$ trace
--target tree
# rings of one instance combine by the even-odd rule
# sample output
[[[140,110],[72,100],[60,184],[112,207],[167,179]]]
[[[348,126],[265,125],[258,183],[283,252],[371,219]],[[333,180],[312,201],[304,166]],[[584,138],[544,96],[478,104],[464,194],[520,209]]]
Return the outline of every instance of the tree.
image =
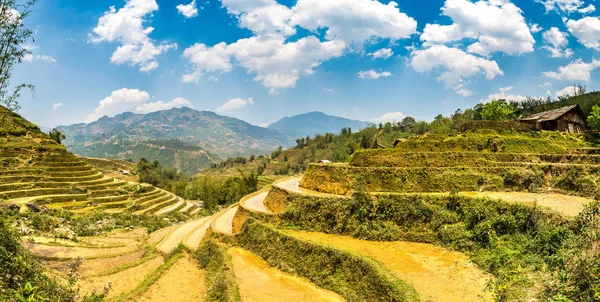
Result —
[[[416,122],[416,120],[412,117],[408,116],[410,117],[405,117],[400,123],[400,128],[401,126],[403,131],[408,131]]]
[[[514,107],[506,102],[505,100],[495,100],[482,106],[481,113],[482,119],[487,120],[501,121],[510,119],[513,115],[514,111]]]
[[[59,144],[61,144],[64,139],[66,139],[66,136],[61,131],[56,128],[54,128],[48,134],[51,139],[55,141]]]
[[[31,51],[25,46],[27,42],[34,42],[33,31],[29,29],[25,28],[23,21],[31,12],[33,6],[38,0],[29,0],[24,3],[19,3],[15,0],[0,0],[0,104],[4,104],[9,110],[16,111],[21,109],[17,100],[20,96],[21,89],[28,88],[33,91],[33,85],[29,84],[20,84],[14,87],[12,93],[9,92],[10,80],[15,63],[21,63],[27,55],[31,55]]]
[[[588,125],[592,130],[600,130],[600,106],[596,105],[594,105],[587,119]]]

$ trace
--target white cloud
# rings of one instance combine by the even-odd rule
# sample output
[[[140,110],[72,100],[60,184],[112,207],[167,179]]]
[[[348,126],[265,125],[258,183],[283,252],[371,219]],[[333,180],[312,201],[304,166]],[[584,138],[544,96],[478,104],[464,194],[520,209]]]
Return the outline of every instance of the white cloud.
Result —
[[[358,73],[358,77],[362,79],[375,79],[391,77],[392,75],[392,73],[385,71],[380,73],[374,70],[370,70],[366,71],[361,71]]]
[[[564,88],[555,92],[556,97],[562,97],[575,96],[577,93],[577,87],[572,85]]]
[[[596,50],[600,50],[600,18],[596,17],[586,17],[579,20],[568,20],[566,23],[567,28],[572,35],[576,37],[581,44],[588,48],[591,48]]]
[[[539,85],[539,87],[546,88],[552,87],[552,84],[549,82],[544,82],[543,84]]]
[[[279,88],[295,87],[297,81],[303,76],[311,75],[322,62],[342,56],[348,47],[361,48],[363,44],[373,39],[386,38],[392,41],[407,38],[416,33],[416,21],[399,10],[396,2],[392,1],[387,5],[375,0],[340,0],[336,1],[300,0],[291,8],[279,4],[274,0],[222,0],[223,6],[239,20],[239,27],[246,28],[253,32],[254,36],[228,44],[223,42],[212,46],[199,43],[185,50],[183,55],[195,67],[183,76],[183,82],[197,82],[205,73],[216,72],[222,73],[231,71],[234,65],[242,67],[250,73],[255,74],[254,80],[260,82],[269,89],[269,93],[276,93]],[[297,26],[304,28],[315,34],[304,37],[296,41],[288,42],[288,37],[296,33]],[[375,57],[388,58],[392,53],[390,48],[371,54]],[[315,36],[319,30],[325,30],[325,42]]]
[[[494,52],[501,52],[509,54],[519,54],[532,52],[535,41],[522,14],[522,10],[511,2],[502,0],[481,0],[474,3],[468,0],[446,0],[442,10],[442,14],[451,18],[454,23],[450,25],[427,24],[420,38],[426,47],[437,44],[443,44],[464,39],[474,39],[478,40],[468,46],[466,51],[486,56]]]
[[[277,89],[273,88],[270,88],[268,92],[269,95],[278,95],[280,94],[278,90],[277,92]]]
[[[583,0],[536,0],[536,2],[542,3],[545,7],[547,11],[556,10],[569,13],[572,12],[577,11],[580,7],[584,5],[584,4]]]
[[[565,48],[568,44],[567,38],[568,34],[560,31],[557,27],[553,27],[543,33],[543,38],[546,44],[543,48],[549,51],[551,58],[570,57],[573,53],[572,49]]]
[[[107,42],[118,42],[122,44],[113,54],[111,58],[111,62],[120,65],[128,62],[131,66],[139,66],[140,71],[147,72],[154,70],[159,66],[155,56],[161,55],[171,49],[177,49],[177,44],[160,43],[158,46],[147,36],[155,29],[152,27],[145,27],[146,17],[158,10],[158,6],[155,0],[128,0],[123,8],[118,10],[113,6],[100,18],[97,25],[93,30],[93,34],[89,35],[90,41],[94,43]]]
[[[331,40],[343,40],[347,45],[360,44],[374,37],[387,38],[394,40],[407,38],[416,33],[417,21],[401,12],[396,2],[390,1],[387,5],[375,0],[340,0],[334,1],[312,0],[298,0],[297,4],[292,8],[293,13],[290,23],[314,31],[327,28],[326,39]]]
[[[594,12],[596,9],[594,5],[592,4],[590,4],[590,5],[584,8],[578,9],[578,12],[584,14],[588,14]]]
[[[235,98],[228,101],[224,104],[216,109],[218,110],[216,111],[222,112],[240,109],[245,107],[249,105],[253,105],[254,103],[253,98],[250,97],[245,99],[239,98]]]
[[[329,92],[335,92],[335,90],[330,88],[324,88],[324,91]]]
[[[136,111],[142,113],[148,113],[157,111],[166,110],[173,108],[189,107],[193,107],[190,101],[184,98],[179,97],[172,100],[173,101],[165,102],[159,101],[150,103],[146,103],[136,107]]]
[[[510,93],[513,89],[512,85],[507,87],[501,88],[500,88],[498,92],[490,94],[487,98],[483,99],[479,99],[481,103],[486,103],[490,102],[494,100],[498,100],[502,99],[508,101],[523,101],[527,99],[527,97],[525,96],[512,94]]]
[[[65,104],[61,103],[54,103],[52,106],[53,110],[55,110],[63,106]]]
[[[530,31],[533,33],[537,33],[543,30],[543,28],[537,24],[532,24],[530,27]]]
[[[282,88],[295,87],[297,80],[303,75],[310,75],[314,73],[314,69],[320,65],[323,61],[343,55],[345,44],[340,41],[330,41],[322,42],[315,37],[309,36],[294,42],[285,42],[285,38],[276,36],[258,36],[250,38],[241,39],[231,44],[220,43],[212,47],[208,47],[203,44],[197,44],[184,51],[184,57],[194,64],[195,70],[191,73],[184,75],[183,82],[196,82],[206,72],[228,72],[232,70],[234,61],[250,73],[255,73],[254,81],[260,81],[266,88]]]
[[[379,117],[371,119],[370,122],[376,123],[399,122],[403,120],[403,119],[408,116],[401,112],[388,112],[390,113],[386,113]]]
[[[181,14],[187,18],[192,18],[197,16],[198,14],[198,10],[196,4],[196,0],[193,0],[192,2],[186,5],[181,4],[176,6],[176,8],[180,14]]]
[[[28,44],[24,44],[22,47],[30,52],[30,53],[24,55],[22,59],[25,62],[43,61],[51,63],[56,63],[56,59],[54,57],[47,55],[41,55],[35,54],[35,52],[39,47],[35,45]]]
[[[542,73],[544,77],[551,78],[559,80],[580,81],[589,81],[591,77],[591,71],[595,69],[600,67],[600,60],[594,59],[589,63],[585,63],[582,59],[578,59],[567,65],[559,67],[558,72],[552,71],[544,72]]]
[[[122,88],[122,89],[113,91],[110,95],[99,102],[99,106],[95,108],[94,113],[88,115],[85,120],[86,124],[92,122],[105,115],[115,115],[122,112],[133,109],[141,105],[150,100],[150,96],[147,92],[134,89]]]
[[[470,90],[466,89],[464,79],[475,75],[479,73],[484,73],[487,79],[490,80],[503,73],[495,61],[489,60],[469,54],[457,48],[450,48],[444,45],[436,45],[429,48],[421,50],[412,51],[410,64],[414,70],[420,73],[429,72],[439,68],[444,70],[437,79],[445,83],[447,87],[451,86],[461,95],[469,94]]]
[[[374,59],[378,59],[380,58],[385,60],[389,58],[394,54],[391,48],[383,48],[368,54],[368,56],[372,56]]]

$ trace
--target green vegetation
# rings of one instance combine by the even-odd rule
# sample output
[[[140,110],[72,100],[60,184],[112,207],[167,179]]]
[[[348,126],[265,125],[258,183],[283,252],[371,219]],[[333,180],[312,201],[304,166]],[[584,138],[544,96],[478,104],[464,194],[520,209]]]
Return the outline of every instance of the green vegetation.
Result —
[[[230,177],[226,179],[220,179],[208,176],[199,176],[191,178],[178,173],[173,168],[163,168],[158,161],[150,163],[143,158],[138,164],[138,172],[141,182],[145,182],[172,192],[189,200],[202,200],[204,203],[204,208],[209,211],[214,211],[219,206],[226,206],[237,202],[243,197],[258,190],[258,175],[253,172],[247,174],[241,173],[241,176]]]
[[[17,100],[20,96],[20,92],[24,87],[33,90],[33,85],[29,84],[20,84],[13,86],[10,82],[14,65],[22,62],[26,55],[31,55],[31,50],[24,45],[34,41],[34,32],[26,27],[23,20],[30,15],[37,0],[20,1],[12,0],[0,0],[0,8],[0,42],[0,103],[6,106],[12,111],[17,111],[20,107]],[[11,87],[15,90],[11,93],[8,92]]]
[[[232,302],[241,301],[239,290],[234,275],[230,257],[226,252],[225,248],[221,246],[212,239],[209,239],[201,244],[194,254],[194,257],[201,268],[206,269],[207,273],[205,283],[208,290],[207,301],[212,302]]]
[[[600,130],[600,106],[598,105],[594,105],[587,119],[588,125],[591,129],[596,131]]]
[[[269,264],[285,272],[292,273],[307,278],[317,285],[336,292],[344,297],[348,301],[413,301],[418,300],[417,295],[413,288],[383,268],[374,260],[343,250],[332,247],[328,247],[297,239],[266,225],[254,220],[248,220],[245,224],[240,235],[236,236],[236,243],[262,257]]]
[[[482,106],[481,113],[481,118],[484,120],[500,121],[507,120],[513,117],[515,111],[513,105],[509,104],[504,100],[494,100]]]

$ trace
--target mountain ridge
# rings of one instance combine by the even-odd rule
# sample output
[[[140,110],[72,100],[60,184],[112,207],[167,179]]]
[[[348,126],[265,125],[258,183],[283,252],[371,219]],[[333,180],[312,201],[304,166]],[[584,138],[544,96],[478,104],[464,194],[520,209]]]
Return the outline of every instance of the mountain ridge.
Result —
[[[358,130],[366,127],[370,124],[364,121],[354,120],[326,114],[319,111],[313,111],[292,116],[286,116],[268,126],[267,129],[282,131],[298,136],[312,136],[317,134],[334,133],[338,133],[343,128],[349,127],[354,130]]]

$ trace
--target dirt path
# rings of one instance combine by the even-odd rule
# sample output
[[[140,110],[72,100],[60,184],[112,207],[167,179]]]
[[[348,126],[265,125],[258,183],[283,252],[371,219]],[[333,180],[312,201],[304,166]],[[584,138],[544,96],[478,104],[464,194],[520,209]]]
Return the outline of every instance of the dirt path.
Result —
[[[166,254],[170,252],[178,246],[187,235],[200,226],[208,219],[208,217],[204,217],[199,219],[186,223],[180,226],[172,232],[166,236],[166,237],[157,247],[159,251]]]
[[[563,215],[570,217],[575,217],[583,210],[585,205],[593,201],[593,200],[582,197],[559,194],[551,194],[545,193],[541,194],[537,193],[517,192],[465,192],[459,194],[471,197],[477,197],[495,199],[499,199],[508,202],[521,203],[529,205],[535,205],[550,209]]]
[[[493,301],[492,293],[485,291],[486,285],[493,277],[477,268],[466,255],[458,252],[449,251],[441,247],[428,244],[405,242],[376,242],[360,240],[349,237],[330,235],[320,233],[289,231],[295,237],[349,250],[371,257],[377,260],[389,270],[396,274],[403,280],[411,284],[417,291],[423,301],[465,302],[472,301]]]
[[[199,269],[197,263],[186,253],[184,257],[179,260],[175,263],[153,284],[149,288],[137,301],[202,301],[206,291],[204,279],[205,279],[205,271]]]
[[[109,297],[115,297],[119,295],[130,291],[137,287],[142,281],[159,267],[163,262],[163,258],[159,256],[143,264],[120,272],[115,274],[105,276],[85,278],[81,280],[81,293],[86,294],[95,290],[98,292],[102,292],[106,283],[111,283],[111,290],[109,293]]]
[[[211,224],[212,216],[208,217],[202,225],[194,230],[184,238],[182,243],[187,247],[192,250],[193,250],[197,249],[200,243],[207,233],[208,229],[209,229]]]
[[[157,215],[163,215],[171,212],[176,210],[178,208],[186,203],[184,199],[180,197],[179,196],[179,201],[176,203],[170,206],[163,208],[154,214]]]
[[[240,203],[245,208],[251,211],[262,213],[269,213],[264,204],[264,201],[268,194],[268,191],[264,192],[263,192],[253,195],[251,195],[251,197],[243,199]]]
[[[219,213],[215,218],[213,224],[213,230],[216,232],[228,235],[231,235],[233,232],[233,220],[237,211],[240,206],[236,205],[228,209],[226,209],[224,213]]]
[[[277,301],[344,301],[344,299],[335,293],[318,287],[307,280],[282,272],[275,268],[271,267],[260,257],[246,250],[239,248],[229,248],[228,253],[232,258],[236,280],[239,286],[242,300],[247,302],[256,301],[260,302]]]

